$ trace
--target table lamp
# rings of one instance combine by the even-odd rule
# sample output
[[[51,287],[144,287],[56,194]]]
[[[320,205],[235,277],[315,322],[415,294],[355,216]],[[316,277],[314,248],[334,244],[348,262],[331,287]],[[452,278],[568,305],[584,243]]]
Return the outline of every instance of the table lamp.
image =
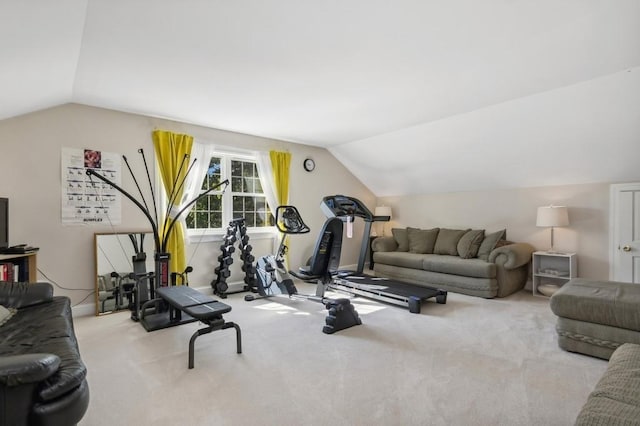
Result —
[[[374,212],[374,216],[388,216],[390,221],[392,213],[391,207],[387,206],[377,206]],[[382,236],[384,236],[384,222],[382,225]]]
[[[569,226],[568,211],[567,207],[561,206],[552,206],[538,207],[537,212],[536,226],[541,227],[551,227],[551,246],[548,252],[551,253],[559,253],[554,250],[554,227]]]

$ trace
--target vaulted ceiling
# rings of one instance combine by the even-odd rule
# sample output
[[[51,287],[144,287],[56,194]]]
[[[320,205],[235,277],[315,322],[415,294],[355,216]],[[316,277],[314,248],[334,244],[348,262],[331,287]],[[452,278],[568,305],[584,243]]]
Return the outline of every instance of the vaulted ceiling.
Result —
[[[168,118],[210,127],[326,147],[378,196],[577,183],[640,180],[637,164],[640,153],[640,0],[430,0],[268,0],[0,0],[0,119],[70,102]]]

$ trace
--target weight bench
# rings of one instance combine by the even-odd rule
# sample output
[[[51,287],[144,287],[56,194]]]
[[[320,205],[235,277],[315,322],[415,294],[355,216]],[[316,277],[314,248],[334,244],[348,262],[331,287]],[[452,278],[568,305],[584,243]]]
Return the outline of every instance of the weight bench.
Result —
[[[171,322],[180,322],[183,312],[207,325],[207,326],[196,331],[192,336],[189,343],[189,358],[188,369],[194,369],[194,347],[196,338],[204,334],[233,327],[236,331],[237,354],[242,353],[241,340],[241,331],[239,326],[233,322],[228,322],[223,319],[222,315],[232,310],[231,306],[218,301],[187,286],[172,286],[168,287],[159,287],[156,291],[157,295],[169,304],[169,316]]]

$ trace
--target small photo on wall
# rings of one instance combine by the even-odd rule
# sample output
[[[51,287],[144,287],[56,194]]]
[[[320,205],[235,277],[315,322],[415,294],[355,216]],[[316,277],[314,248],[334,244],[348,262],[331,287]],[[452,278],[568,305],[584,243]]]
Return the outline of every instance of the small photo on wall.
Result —
[[[102,164],[102,156],[101,151],[85,149],[84,152],[84,168],[97,169],[101,168]]]

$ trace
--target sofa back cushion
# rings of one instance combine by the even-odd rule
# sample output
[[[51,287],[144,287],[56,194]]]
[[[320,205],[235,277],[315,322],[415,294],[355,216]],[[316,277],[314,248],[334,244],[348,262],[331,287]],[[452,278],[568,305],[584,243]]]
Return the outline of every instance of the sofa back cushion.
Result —
[[[53,288],[52,284],[44,282],[33,283],[17,282],[0,282],[0,303],[8,308],[15,308],[17,309],[49,302],[53,299]]]
[[[461,258],[466,259],[473,258],[477,257],[478,252],[481,244],[484,239],[485,230],[470,230],[462,236],[458,242],[457,247],[458,254]]]
[[[462,236],[469,231],[469,229],[463,230],[459,230],[442,228],[438,234],[433,252],[435,254],[454,255],[458,255],[457,245]]]
[[[401,252],[405,252],[409,251],[409,247],[408,232],[406,228],[392,228],[392,234],[395,240],[398,245],[397,251]]]
[[[477,257],[483,260],[488,261],[489,255],[496,246],[499,240],[506,238],[506,229],[502,229],[502,230],[488,234],[486,234],[479,248]]]
[[[409,245],[409,252],[421,254],[432,254],[434,251],[434,246],[439,233],[439,228],[435,228],[426,230],[408,227],[407,229]]]

